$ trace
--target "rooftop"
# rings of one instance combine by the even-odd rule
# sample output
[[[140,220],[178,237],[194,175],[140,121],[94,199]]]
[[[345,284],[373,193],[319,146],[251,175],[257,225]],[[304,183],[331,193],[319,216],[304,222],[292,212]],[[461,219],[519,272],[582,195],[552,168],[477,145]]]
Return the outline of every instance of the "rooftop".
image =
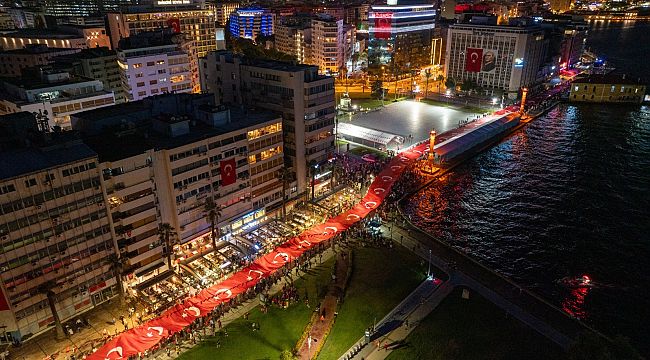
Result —
[[[88,158],[92,158],[97,154],[80,141],[73,132],[59,132],[49,133],[45,136],[38,132],[34,117],[29,112],[21,112],[0,117],[0,139],[3,145],[0,154],[0,179],[7,179],[58,166]]]
[[[42,54],[48,54],[60,52],[65,52],[78,51],[77,49],[48,47],[43,44],[31,44],[24,48],[18,49],[0,51],[0,55],[19,55]]]
[[[154,108],[158,100],[163,101],[168,105],[172,103],[171,98],[175,97],[178,102],[179,106],[190,106],[193,111],[198,110],[209,113],[218,111],[214,105],[210,104],[199,105],[184,103],[178,99],[180,95],[187,98],[193,98],[185,96],[190,94],[166,94],[143,100],[101,108],[80,113],[74,116],[93,122],[102,123],[102,130],[84,137],[84,141],[99,154],[100,161],[113,161],[141,154],[151,149],[171,149],[204,139],[251,127],[282,118],[280,114],[255,109],[227,108],[230,112],[230,122],[217,126],[211,126],[182,111],[174,113],[154,113]],[[172,137],[154,130],[153,119],[166,123],[177,123],[185,121],[189,121],[189,133]],[[201,95],[191,95],[196,99],[200,100]],[[181,120],[181,116],[188,117]]]
[[[581,76],[579,76],[572,82],[577,83],[583,83],[606,84],[618,84],[641,85],[645,85],[640,78],[636,78],[628,76],[624,74],[618,74],[611,73],[607,74],[596,74]]]
[[[66,33],[56,32],[56,30],[48,29],[21,29],[15,32],[5,33],[0,36],[14,38],[36,38],[59,39],[71,39],[84,38],[80,35]]]

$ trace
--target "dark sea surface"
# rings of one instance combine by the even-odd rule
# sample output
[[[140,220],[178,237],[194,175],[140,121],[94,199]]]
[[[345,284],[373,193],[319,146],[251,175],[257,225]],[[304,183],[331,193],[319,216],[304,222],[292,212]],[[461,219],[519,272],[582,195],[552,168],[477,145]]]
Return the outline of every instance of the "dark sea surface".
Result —
[[[650,354],[650,270],[650,110],[649,106],[585,105],[562,104],[493,147],[458,167],[442,181],[414,195],[406,209],[421,227],[546,298],[551,302],[607,334],[622,334],[631,338],[634,345],[645,354]],[[594,24],[587,44],[618,68],[640,77],[650,72],[650,23],[632,23]],[[584,276],[594,279],[595,287],[576,289],[564,285],[561,279]]]

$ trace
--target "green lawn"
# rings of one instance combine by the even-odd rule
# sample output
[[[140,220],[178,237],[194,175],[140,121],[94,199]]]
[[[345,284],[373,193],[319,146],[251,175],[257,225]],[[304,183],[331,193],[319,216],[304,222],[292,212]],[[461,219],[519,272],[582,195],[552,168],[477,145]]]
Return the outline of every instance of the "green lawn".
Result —
[[[364,248],[359,249],[354,252],[352,277],[335,323],[320,353],[318,358],[323,360],[336,359],[346,351],[363,335],[365,329],[375,321],[379,321],[421,283],[425,276],[426,268],[415,255],[400,247],[396,247],[391,250],[384,249]]]
[[[514,318],[508,316],[500,309],[474,292],[470,292],[470,300],[461,299],[461,289],[457,288],[430,314],[417,327],[409,336],[404,347],[391,353],[388,360],[432,359],[557,359],[566,358],[560,348]]]
[[[381,159],[385,158],[389,155],[381,151],[371,148],[359,145],[357,145],[353,148],[351,148],[349,152],[354,154],[358,156],[362,156],[366,154],[371,154]]]
[[[222,333],[208,339],[203,343],[182,354],[179,358],[188,360],[205,359],[279,359],[280,353],[286,349],[292,349],[300,337],[311,316],[313,308],[309,309],[303,302],[284,309],[272,306],[266,315],[260,312],[259,307],[250,312],[249,320],[240,318],[225,327],[229,336],[225,338]],[[311,305],[316,303],[316,299],[325,295],[327,285],[330,280],[334,262],[333,257],[320,266],[312,269],[303,277],[295,281],[302,299],[306,291],[309,296]],[[251,326],[252,322],[260,324],[260,331],[253,332]],[[221,342],[221,348],[216,348],[216,342]]]

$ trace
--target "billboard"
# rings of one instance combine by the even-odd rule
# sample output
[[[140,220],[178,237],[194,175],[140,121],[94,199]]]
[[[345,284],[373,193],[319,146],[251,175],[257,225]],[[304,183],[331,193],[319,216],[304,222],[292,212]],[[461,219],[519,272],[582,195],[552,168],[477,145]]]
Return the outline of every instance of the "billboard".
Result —
[[[374,22],[374,28],[375,38],[382,39],[389,39],[391,34],[392,20],[393,14],[390,12],[373,12]]]
[[[171,18],[167,19],[167,25],[173,29],[174,33],[179,33],[181,32],[180,23],[180,19],[178,18]]]
[[[466,59],[465,72],[474,72],[491,73],[496,71],[496,67],[497,51],[495,50],[479,48],[466,48]]]

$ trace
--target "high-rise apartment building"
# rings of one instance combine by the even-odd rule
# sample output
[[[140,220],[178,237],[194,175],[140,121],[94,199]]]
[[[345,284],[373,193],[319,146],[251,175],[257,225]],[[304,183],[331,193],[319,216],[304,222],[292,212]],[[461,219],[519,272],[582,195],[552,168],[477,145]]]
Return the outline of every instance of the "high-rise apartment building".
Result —
[[[433,61],[432,42],[435,23],[438,9],[432,4],[417,0],[390,0],[387,5],[372,5],[368,17],[369,24],[368,61],[369,69],[374,72],[380,72],[383,65],[395,76],[417,69],[431,65]]]
[[[44,0],[43,3],[46,13],[46,14],[59,17],[62,16],[89,16],[110,11],[116,11],[122,6],[137,5],[141,1],[133,0],[104,0],[100,1],[88,0]]]
[[[105,153],[110,164],[103,162],[101,166],[112,171],[104,171],[108,194],[108,199],[111,209],[119,207],[119,216],[112,217],[120,251],[129,257],[129,274],[133,271],[138,280],[155,266],[166,270],[160,259],[165,252],[148,225],[140,230],[131,224],[150,224],[144,218],[154,220],[154,212],[149,213],[153,200],[148,189],[155,183],[155,197],[159,213],[159,222],[171,224],[182,244],[193,241],[209,232],[209,226],[202,208],[206,198],[211,196],[221,213],[218,223],[223,240],[227,240],[242,230],[266,219],[266,214],[279,207],[282,197],[282,184],[278,175],[283,165],[282,120],[280,114],[256,110],[251,108],[215,106],[213,94],[169,94],[149,98],[113,109],[109,108],[77,114],[74,121],[81,132],[95,139],[88,143],[101,155]],[[129,128],[119,128],[125,116],[129,118]],[[115,125],[107,134],[105,128]],[[136,155],[139,161],[130,162]]]
[[[315,16],[307,16],[301,15],[282,18],[276,26],[275,41],[277,50],[281,52],[295,56],[298,62],[318,66],[321,73],[330,75],[338,73],[351,57],[353,52],[356,33],[353,27],[344,25],[343,21],[326,14],[319,14]]]
[[[236,2],[219,2],[214,5],[216,18],[216,23],[221,26],[225,26],[229,19],[231,14],[240,8],[240,3]]]
[[[175,32],[182,33],[188,41],[193,41],[198,56],[204,56],[208,52],[217,49],[217,45],[214,10],[208,9],[196,9],[158,10],[145,9],[131,11],[108,13],[107,17],[111,42],[113,47],[117,47],[120,40],[143,32],[158,31],[164,28],[172,28]]]
[[[274,32],[274,14],[268,10],[259,8],[240,8],[230,14],[230,20],[229,29],[230,33],[233,37],[240,38],[255,39],[258,35],[271,36]]]
[[[191,57],[186,50],[193,51],[191,44],[185,50],[182,44],[184,42],[183,35],[161,30],[161,31],[141,33],[121,40],[117,52],[117,58],[124,91],[129,101],[136,101],[149,96],[172,92],[191,92],[194,84],[198,84],[198,79],[193,75],[191,63],[197,61],[195,56]]]
[[[318,66],[320,71],[325,74],[338,74],[344,63],[346,44],[344,25],[342,19],[338,20],[332,16],[324,15],[320,15],[311,20],[312,37],[311,38],[311,59],[306,63]]]
[[[263,60],[245,59],[226,51],[209,52],[209,55],[200,60],[200,67],[202,90],[215,93],[218,104],[238,104],[257,107],[282,113],[282,122],[284,141],[285,164],[292,169],[295,175],[296,187],[292,190],[301,193],[308,189],[310,168],[327,161],[333,153],[335,148],[333,131],[335,114],[334,79],[327,76],[319,75],[318,67]]]
[[[109,256],[115,253],[107,211],[106,199],[101,187],[101,178],[96,153],[66,132],[42,133],[44,126],[38,124],[33,114],[22,112],[0,117],[0,262],[0,314],[4,332],[17,339],[44,331],[54,324],[54,318],[48,303],[48,298],[53,299],[59,319],[65,321],[114,296],[118,292]]]
[[[445,64],[445,78],[452,78],[459,82],[470,80],[481,87],[501,90],[511,98],[516,98],[521,88],[533,86],[541,81],[539,71],[548,53],[548,42],[541,27],[533,24],[529,25],[518,23],[511,26],[503,25],[488,25],[456,24],[449,27]]]

